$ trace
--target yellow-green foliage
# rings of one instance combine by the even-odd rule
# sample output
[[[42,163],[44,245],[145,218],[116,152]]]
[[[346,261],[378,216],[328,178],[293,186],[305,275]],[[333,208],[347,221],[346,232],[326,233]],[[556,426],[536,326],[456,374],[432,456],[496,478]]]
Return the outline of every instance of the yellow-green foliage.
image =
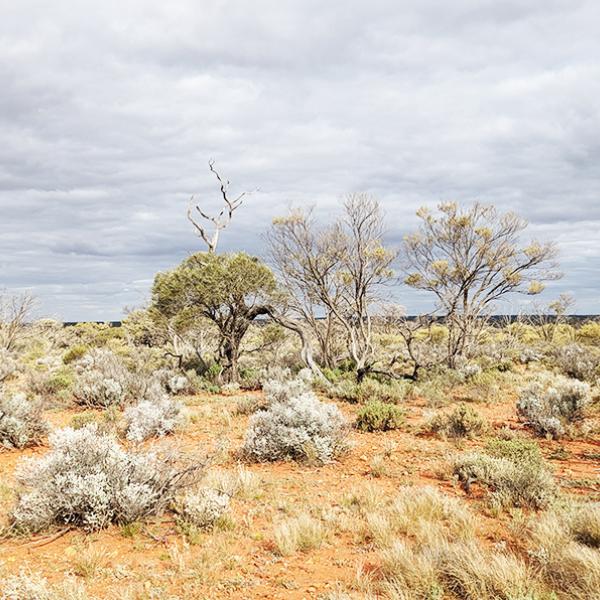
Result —
[[[590,321],[583,324],[576,332],[576,336],[577,340],[589,344],[600,345],[600,321]]]
[[[395,405],[379,401],[370,401],[358,411],[355,426],[359,430],[371,432],[376,431],[385,431],[399,428],[404,423],[404,411],[399,407]]]

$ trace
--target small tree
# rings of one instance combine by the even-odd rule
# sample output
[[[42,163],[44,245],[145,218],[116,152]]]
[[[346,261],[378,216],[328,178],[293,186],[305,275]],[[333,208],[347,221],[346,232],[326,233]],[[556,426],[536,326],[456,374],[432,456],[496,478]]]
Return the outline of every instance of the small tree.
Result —
[[[556,250],[553,244],[533,242],[526,246],[520,246],[519,236],[528,223],[512,213],[499,214],[493,206],[486,206],[476,203],[471,208],[463,209],[455,202],[438,205],[439,215],[435,215],[425,208],[421,208],[416,215],[422,220],[418,232],[406,237],[404,249],[406,276],[405,283],[414,288],[431,292],[436,296],[438,309],[444,316],[449,330],[448,343],[448,365],[454,367],[457,356],[462,356],[476,338],[485,319],[496,302],[513,292],[538,295],[544,288],[542,281],[554,279],[560,275],[554,270]]]
[[[219,358],[224,369],[222,376],[225,382],[237,382],[239,378],[238,364],[242,340],[250,325],[258,316],[269,314],[271,297],[275,290],[275,279],[269,268],[255,258],[243,253],[217,255],[213,253],[200,252],[189,257],[172,271],[157,274],[153,288],[153,308],[168,318],[180,316],[191,319],[204,317],[215,324],[219,332]]]
[[[308,212],[294,211],[288,216],[275,219],[268,237],[271,253],[288,296],[290,305],[295,313],[308,318],[308,323],[317,322],[315,315],[320,310],[327,319],[334,319],[342,328],[346,336],[348,353],[354,363],[359,381],[370,370],[374,359],[371,309],[381,287],[393,277],[391,266],[397,254],[383,246],[383,217],[378,202],[366,193],[350,194],[345,200],[343,217],[332,225],[319,230]]]

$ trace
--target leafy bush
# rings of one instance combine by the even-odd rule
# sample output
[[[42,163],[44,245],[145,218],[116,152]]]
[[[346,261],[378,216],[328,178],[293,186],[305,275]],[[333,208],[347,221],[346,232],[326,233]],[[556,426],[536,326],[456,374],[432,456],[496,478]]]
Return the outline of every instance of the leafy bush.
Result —
[[[76,344],[68,349],[63,355],[62,360],[65,365],[68,365],[79,360],[85,356],[89,352],[90,348],[88,346],[81,344]]]
[[[376,400],[368,402],[358,411],[355,426],[359,430],[371,432],[376,431],[385,431],[399,428],[404,423],[404,411],[399,407],[395,405]]]
[[[492,505],[502,508],[515,507],[545,508],[556,496],[556,483],[539,455],[535,453],[530,447],[515,440],[498,440],[492,447],[493,454],[474,452],[460,456],[454,461],[453,470],[468,492],[474,482],[489,490]]]
[[[42,405],[38,402],[28,401],[24,394],[0,395],[0,445],[11,448],[20,448],[38,443],[48,431],[48,427],[42,415]]]
[[[557,365],[565,375],[576,379],[593,381],[598,374],[600,366],[600,355],[592,348],[582,346],[576,343],[572,343],[561,347],[556,352],[555,359]]]
[[[585,415],[585,410],[591,401],[590,386],[586,383],[560,376],[553,377],[547,375],[539,378],[524,389],[523,389],[517,402],[517,411],[521,420],[531,427],[540,435],[549,434],[556,439],[565,433],[566,427],[583,419]]]
[[[228,495],[220,491],[208,488],[204,488],[199,491],[193,492],[188,492],[177,505],[176,510],[181,518],[186,522],[200,528],[210,528],[223,516],[229,507],[229,503],[230,499]]]
[[[427,423],[426,428],[432,432],[439,433],[452,438],[473,437],[482,433],[486,430],[486,423],[476,411],[468,405],[461,403],[451,412],[447,414],[440,414],[435,416]]]
[[[314,395],[309,393],[290,399],[286,402],[275,402],[267,410],[258,412],[251,417],[242,452],[247,458],[257,461],[273,461],[283,459],[314,459],[325,463],[338,456],[346,449],[347,423],[340,411],[334,404],[326,404],[319,401]]]
[[[78,430],[67,428],[52,433],[49,438],[51,450],[41,458],[24,459],[17,471],[17,479],[22,487],[11,515],[12,526],[18,530],[36,532],[55,524],[81,527],[88,531],[97,530],[112,523],[126,524],[156,513],[168,506],[183,487],[196,479],[202,465],[193,465],[185,469],[177,468],[174,457],[159,458],[155,453],[134,453],[123,450],[112,435],[99,432],[96,425],[89,425]]]
[[[28,374],[28,389],[33,393],[45,397],[53,396],[69,389],[73,383],[73,374],[67,370],[47,371],[32,370]]]
[[[127,439],[136,442],[141,442],[150,437],[161,437],[171,433],[182,424],[185,418],[182,404],[165,395],[156,401],[144,400],[134,406],[129,407],[125,410],[124,415]]]

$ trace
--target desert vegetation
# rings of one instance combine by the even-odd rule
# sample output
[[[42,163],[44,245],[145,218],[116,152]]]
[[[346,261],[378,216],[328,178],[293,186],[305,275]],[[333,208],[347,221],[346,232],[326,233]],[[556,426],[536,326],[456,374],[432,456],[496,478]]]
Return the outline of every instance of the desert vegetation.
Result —
[[[3,291],[0,304],[0,599],[296,598],[345,599],[355,598],[493,600],[592,600],[600,597],[600,401],[600,322],[571,320],[567,314],[570,300],[561,296],[551,307],[503,320],[491,318],[506,296],[537,296],[559,274],[555,247],[526,239],[526,222],[485,205],[444,204],[418,213],[420,225],[398,249],[386,244],[384,215],[375,197],[353,193],[342,202],[339,218],[320,224],[309,210],[294,210],[273,220],[264,257],[218,250],[221,231],[232,231],[247,195],[230,196],[229,184],[211,163],[225,208],[215,218],[194,204],[187,215],[206,248],[156,276],[148,305],[131,311],[119,327],[85,322],[67,327],[47,319],[33,319],[33,299]],[[409,319],[389,296],[390,284],[401,282],[432,296],[436,309]]]

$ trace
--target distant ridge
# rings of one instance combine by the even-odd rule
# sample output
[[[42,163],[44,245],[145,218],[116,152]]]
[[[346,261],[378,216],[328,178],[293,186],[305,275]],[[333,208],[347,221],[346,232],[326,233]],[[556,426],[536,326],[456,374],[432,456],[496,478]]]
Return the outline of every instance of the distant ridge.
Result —
[[[514,322],[527,319],[534,324],[536,320],[554,321],[557,317],[553,315],[493,315],[488,318],[493,323],[497,323]],[[67,327],[75,326],[81,324],[88,324],[107,325],[111,327],[122,327],[122,321],[64,321],[62,326]],[[579,323],[591,320],[595,320],[600,318],[599,314],[590,314],[582,315],[576,314],[574,315],[568,315],[561,317],[568,321]],[[407,315],[406,319],[411,321],[417,319],[419,315]],[[444,317],[436,317],[436,321],[444,322]],[[260,318],[257,322],[269,320],[266,318]],[[317,317],[319,321],[323,317]]]

